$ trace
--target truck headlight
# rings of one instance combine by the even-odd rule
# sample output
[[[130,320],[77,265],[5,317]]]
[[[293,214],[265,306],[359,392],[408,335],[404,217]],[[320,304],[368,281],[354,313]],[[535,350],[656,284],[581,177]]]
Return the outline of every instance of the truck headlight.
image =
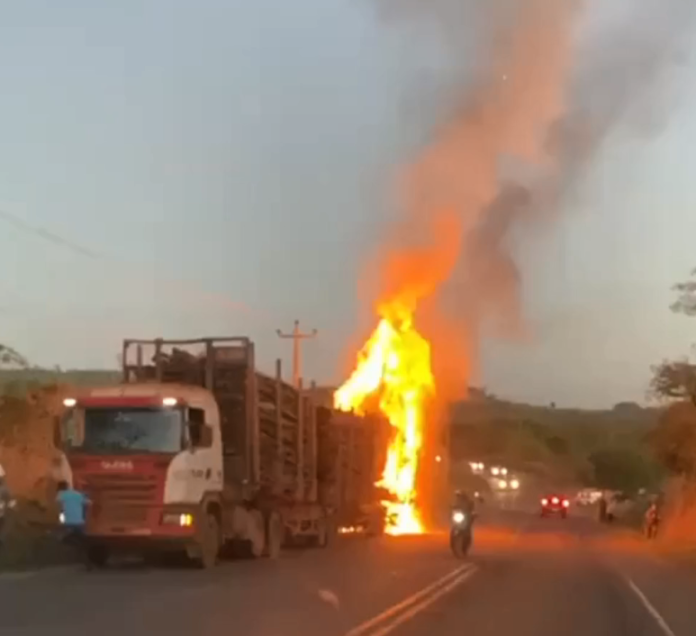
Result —
[[[188,513],[165,513],[162,517],[162,521],[163,525],[173,525],[181,527],[191,527],[193,524],[193,515]]]

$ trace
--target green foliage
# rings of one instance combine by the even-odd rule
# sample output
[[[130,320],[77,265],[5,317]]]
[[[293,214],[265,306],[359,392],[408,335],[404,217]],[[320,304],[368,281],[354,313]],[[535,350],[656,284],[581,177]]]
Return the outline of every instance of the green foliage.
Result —
[[[651,381],[651,391],[657,398],[680,399],[688,399],[696,403],[696,365],[685,360],[671,362],[669,361],[664,361],[660,364],[652,367],[653,377]]]
[[[121,375],[118,371],[106,370],[56,370],[36,368],[29,368],[20,370],[0,369],[0,393],[7,393],[18,394],[47,385],[58,384],[77,387],[86,387],[116,384],[120,381]]]
[[[689,478],[696,478],[696,406],[689,402],[680,402],[672,405],[664,411],[655,430],[649,435],[649,441],[657,458],[671,473]]]
[[[642,453],[634,449],[622,447],[611,447],[598,450],[590,454],[588,459],[593,469],[595,485],[601,488],[620,490],[630,493],[634,493],[640,489],[652,486],[658,480],[659,472],[654,462],[646,453]]]
[[[25,368],[29,366],[27,360],[14,349],[6,345],[0,344],[0,367],[14,367]]]
[[[507,402],[481,394],[469,402],[456,404],[452,409],[451,452],[453,459],[469,459],[508,464],[516,469],[544,473],[548,476],[568,477],[589,485],[601,485],[631,489],[651,486],[659,477],[659,471],[645,444],[645,436],[656,424],[659,413],[656,409],[645,409],[634,403],[619,403],[612,410],[596,411],[542,407]],[[606,462],[614,456],[618,463],[614,472]]]
[[[691,316],[696,316],[696,269],[691,272],[692,279],[676,284],[673,289],[678,293],[678,297],[671,307],[673,311]]]

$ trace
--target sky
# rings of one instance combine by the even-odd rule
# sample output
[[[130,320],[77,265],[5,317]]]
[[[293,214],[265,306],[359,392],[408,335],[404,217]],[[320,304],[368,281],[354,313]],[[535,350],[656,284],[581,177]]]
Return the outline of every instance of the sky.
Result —
[[[441,112],[438,87],[448,79],[434,38],[412,24],[395,24],[381,18],[370,0],[145,0],[110,3],[0,0],[0,342],[14,346],[35,364],[67,367],[115,367],[122,337],[249,335],[256,343],[261,365],[269,369],[276,356],[290,362],[290,342],[276,338],[276,328],[289,330],[297,318],[305,329],[318,328],[318,337],[304,345],[304,376],[323,382],[340,382],[358,337],[370,323],[356,288],[392,214],[389,193],[399,166],[408,160]],[[521,241],[518,248],[529,337],[522,342],[491,340],[484,342],[480,382],[497,395],[533,402],[599,408],[624,400],[644,401],[652,363],[687,354],[696,333],[696,322],[670,313],[671,287],[696,267],[696,202],[691,165],[696,164],[694,66],[690,50],[670,72],[671,96],[660,108],[650,134],[611,134],[552,228]]]

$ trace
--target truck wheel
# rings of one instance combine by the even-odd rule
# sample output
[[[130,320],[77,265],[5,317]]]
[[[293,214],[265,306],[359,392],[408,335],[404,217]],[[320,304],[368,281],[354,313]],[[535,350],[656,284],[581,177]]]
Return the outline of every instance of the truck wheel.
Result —
[[[331,520],[325,517],[319,524],[319,532],[316,538],[316,545],[320,548],[327,548],[332,542],[335,532],[335,528]]]
[[[329,543],[329,529],[326,520],[323,520],[319,525],[319,532],[317,536],[317,546],[320,548],[326,548]]]
[[[271,511],[267,514],[266,521],[266,535],[263,555],[268,558],[273,559],[277,558],[280,554],[283,539],[284,527],[281,515],[276,511]]]
[[[197,555],[194,561],[198,568],[205,569],[209,569],[213,568],[217,565],[219,554],[221,547],[221,537],[220,526],[217,517],[213,514],[209,512],[205,516],[202,524],[199,530],[199,536],[196,548]]]
[[[100,545],[92,545],[87,548],[85,556],[86,560],[86,564],[88,568],[103,568],[108,564],[109,553],[107,547]]]
[[[257,509],[251,509],[249,512],[248,531],[249,533],[247,538],[244,542],[245,552],[248,557],[253,558],[258,558],[264,555],[265,547],[265,537],[266,533],[265,522],[262,512]]]

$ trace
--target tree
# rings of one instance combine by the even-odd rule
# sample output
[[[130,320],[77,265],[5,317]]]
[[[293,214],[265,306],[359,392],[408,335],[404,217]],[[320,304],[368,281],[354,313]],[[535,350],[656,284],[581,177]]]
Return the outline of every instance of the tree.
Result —
[[[691,316],[696,316],[696,268],[691,273],[692,278],[684,282],[674,285],[674,289],[679,295],[676,301],[671,305],[671,309],[676,312]]]
[[[686,359],[679,361],[664,361],[660,364],[652,367],[653,377],[651,384],[651,391],[656,397],[675,399],[686,399],[692,401],[696,406],[696,365]],[[669,307],[675,312],[696,317],[696,269],[691,272],[692,279],[676,284],[673,288],[678,294],[677,300]]]
[[[0,344],[0,367],[14,367],[27,368],[29,365],[28,361],[14,349],[6,345]]]
[[[596,485],[603,488],[622,490],[628,492],[634,492],[641,488],[651,486],[655,479],[655,468],[645,455],[635,450],[622,447],[598,449],[589,455],[588,459],[593,468]]]
[[[653,375],[651,382],[651,392],[658,397],[662,398],[690,400],[696,405],[696,365],[686,360],[672,362],[668,361],[664,361],[660,364],[652,367]]]
[[[696,475],[696,406],[688,402],[680,402],[672,405],[663,412],[654,431],[649,434],[648,440],[658,461],[673,474],[689,477]]]

